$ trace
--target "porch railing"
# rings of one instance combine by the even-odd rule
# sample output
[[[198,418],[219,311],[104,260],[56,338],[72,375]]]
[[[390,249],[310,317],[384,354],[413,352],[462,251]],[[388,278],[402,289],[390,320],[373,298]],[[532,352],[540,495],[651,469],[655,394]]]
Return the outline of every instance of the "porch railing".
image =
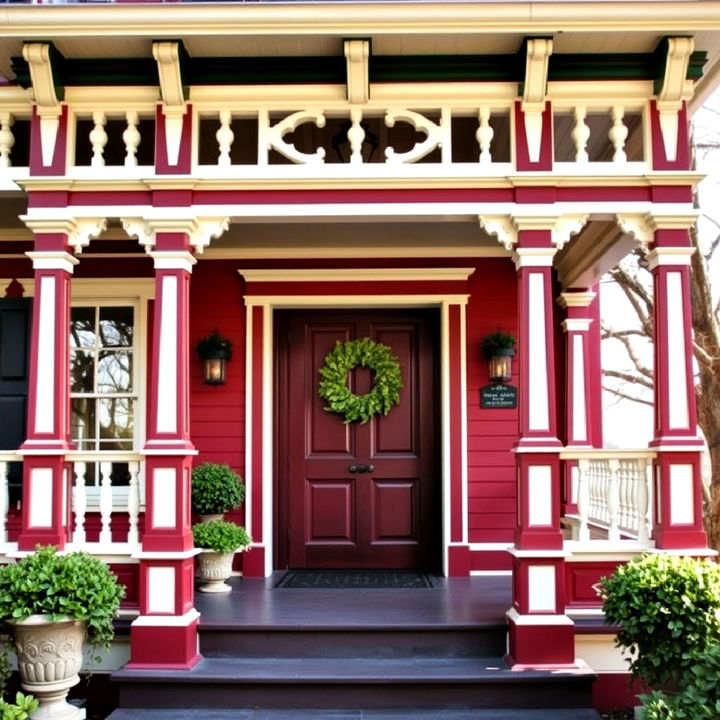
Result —
[[[573,539],[585,544],[594,539],[605,539],[611,542],[627,540],[634,541],[643,546],[650,546],[652,522],[651,514],[652,496],[651,468],[655,452],[647,450],[631,451],[607,450],[577,451],[566,450],[561,453],[561,458],[567,461],[577,461],[577,471],[573,473],[570,505],[576,507],[576,512],[565,514],[572,528]]]
[[[71,504],[68,520],[69,549],[82,549],[92,554],[103,555],[131,554],[140,548],[140,532],[139,525],[143,504],[143,481],[144,467],[143,456],[132,453],[73,452],[65,456],[71,466]],[[10,463],[22,462],[22,455],[10,452],[0,452],[0,550],[10,551],[14,544],[9,542],[8,527],[8,515],[10,510],[9,475]],[[113,478],[119,474],[123,476],[122,484],[113,483]],[[91,520],[93,528],[87,527]]]
[[[511,158],[515,125],[511,118],[514,98],[502,97],[476,105],[467,101],[430,105],[417,104],[417,99],[376,99],[361,108],[340,100],[322,101],[298,91],[296,108],[281,105],[216,97],[204,87],[193,102],[195,138],[191,173],[201,173],[205,179],[270,180],[332,177],[369,179],[454,177],[458,178],[505,177],[514,171]],[[565,174],[620,175],[645,174],[648,170],[642,112],[646,99],[639,97],[618,102],[611,99],[557,99],[553,104],[555,135],[554,169]],[[116,102],[114,106],[97,107],[86,97],[70,104],[70,142],[68,176],[80,180],[154,177],[155,99]],[[16,141],[16,137],[27,137],[31,112],[3,111],[0,95],[0,186],[28,177],[27,143]]]

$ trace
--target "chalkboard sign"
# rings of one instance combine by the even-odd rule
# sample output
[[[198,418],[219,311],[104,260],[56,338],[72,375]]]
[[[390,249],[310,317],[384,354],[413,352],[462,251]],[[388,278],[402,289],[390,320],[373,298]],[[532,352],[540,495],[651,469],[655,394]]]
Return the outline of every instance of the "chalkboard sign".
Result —
[[[499,384],[495,384],[481,388],[481,408],[492,409],[513,409],[517,407],[517,388],[511,385]]]

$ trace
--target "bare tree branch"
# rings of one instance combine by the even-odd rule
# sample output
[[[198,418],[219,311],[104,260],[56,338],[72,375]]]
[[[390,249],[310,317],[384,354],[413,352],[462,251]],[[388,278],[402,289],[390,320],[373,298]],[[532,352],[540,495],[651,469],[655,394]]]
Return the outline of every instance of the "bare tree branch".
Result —
[[[653,389],[653,385],[652,381],[628,372],[610,369],[604,369],[603,374],[607,377],[613,377],[632,384],[640,385],[651,390]]]
[[[606,332],[607,338],[614,338],[621,342],[624,347],[626,353],[637,372],[643,376],[652,379],[652,370],[642,363],[630,341],[627,332],[616,332],[609,328],[604,328]],[[638,334],[647,337],[644,333],[636,333]]]
[[[653,407],[653,402],[649,400],[643,399],[643,398],[626,393],[622,389],[611,387],[612,386],[603,385],[603,389],[614,395],[619,398],[632,401],[648,406]]]

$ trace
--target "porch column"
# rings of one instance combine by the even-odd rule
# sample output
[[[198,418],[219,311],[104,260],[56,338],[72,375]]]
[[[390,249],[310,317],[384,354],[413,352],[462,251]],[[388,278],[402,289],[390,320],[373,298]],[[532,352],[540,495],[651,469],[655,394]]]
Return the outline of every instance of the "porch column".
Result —
[[[602,433],[602,398],[598,296],[592,289],[566,291],[559,296],[558,303],[566,312],[566,318],[562,323],[565,334],[565,398],[566,446],[578,448],[601,448],[603,444]],[[563,470],[565,495],[563,503],[565,514],[577,514],[577,461],[565,461]]]
[[[561,446],[557,430],[555,374],[556,367],[553,318],[553,288],[552,265],[556,250],[551,229],[524,229],[520,226],[515,254],[518,277],[520,403],[519,436],[515,449],[518,475],[518,523],[515,537],[513,579],[513,606],[508,613],[509,629],[509,661],[515,665],[529,666],[570,664],[574,662],[574,630],[572,621],[564,615],[564,563],[563,538],[560,526],[561,483],[559,453]]]
[[[33,263],[35,287],[30,353],[28,397],[27,438],[19,450],[23,457],[23,483],[22,524],[18,542],[19,551],[31,551],[38,544],[51,544],[63,549],[69,538],[71,509],[71,472],[64,455],[71,449],[69,334],[71,275],[78,261],[71,253],[74,246],[76,253],[104,228],[104,220],[33,220],[26,217],[24,222],[35,234],[33,251],[26,253]]]
[[[192,458],[196,453],[189,435],[189,299],[190,277],[195,258],[192,253],[188,225],[177,220],[174,229],[163,223],[162,231],[151,225],[152,247],[148,251],[153,258],[155,269],[155,298],[152,347],[148,388],[148,427],[144,452],[146,456],[146,500],[145,527],[140,554],[140,614],[131,627],[131,651],[130,668],[155,668],[190,669],[199,659],[197,633],[198,612],[193,605],[194,550],[191,529],[190,481]]]
[[[654,438],[651,445],[658,450],[654,470],[654,537],[657,548],[690,550],[706,548],[707,541],[703,526],[701,472],[701,451],[703,444],[698,435],[693,370],[692,325],[690,299],[690,263],[693,250],[687,229],[676,228],[655,228],[652,247],[647,257],[654,281],[654,358],[655,388],[654,411]]]

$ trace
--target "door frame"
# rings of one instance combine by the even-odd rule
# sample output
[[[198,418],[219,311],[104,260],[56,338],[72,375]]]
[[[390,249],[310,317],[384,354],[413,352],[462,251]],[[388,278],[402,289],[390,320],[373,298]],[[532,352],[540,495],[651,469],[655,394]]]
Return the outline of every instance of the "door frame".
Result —
[[[338,278],[339,269],[267,270],[239,270],[246,283],[244,298],[246,309],[245,481],[246,487],[245,511],[247,528],[254,540],[253,550],[244,559],[243,572],[249,576],[268,577],[276,568],[277,509],[275,500],[277,484],[276,453],[276,392],[275,311],[290,309],[382,309],[439,308],[439,406],[441,418],[438,453],[441,477],[442,571],[445,576],[469,574],[467,459],[466,305],[469,297],[467,282],[475,268],[386,268],[342,269],[342,292],[330,294]],[[395,293],[388,293],[390,282]]]

